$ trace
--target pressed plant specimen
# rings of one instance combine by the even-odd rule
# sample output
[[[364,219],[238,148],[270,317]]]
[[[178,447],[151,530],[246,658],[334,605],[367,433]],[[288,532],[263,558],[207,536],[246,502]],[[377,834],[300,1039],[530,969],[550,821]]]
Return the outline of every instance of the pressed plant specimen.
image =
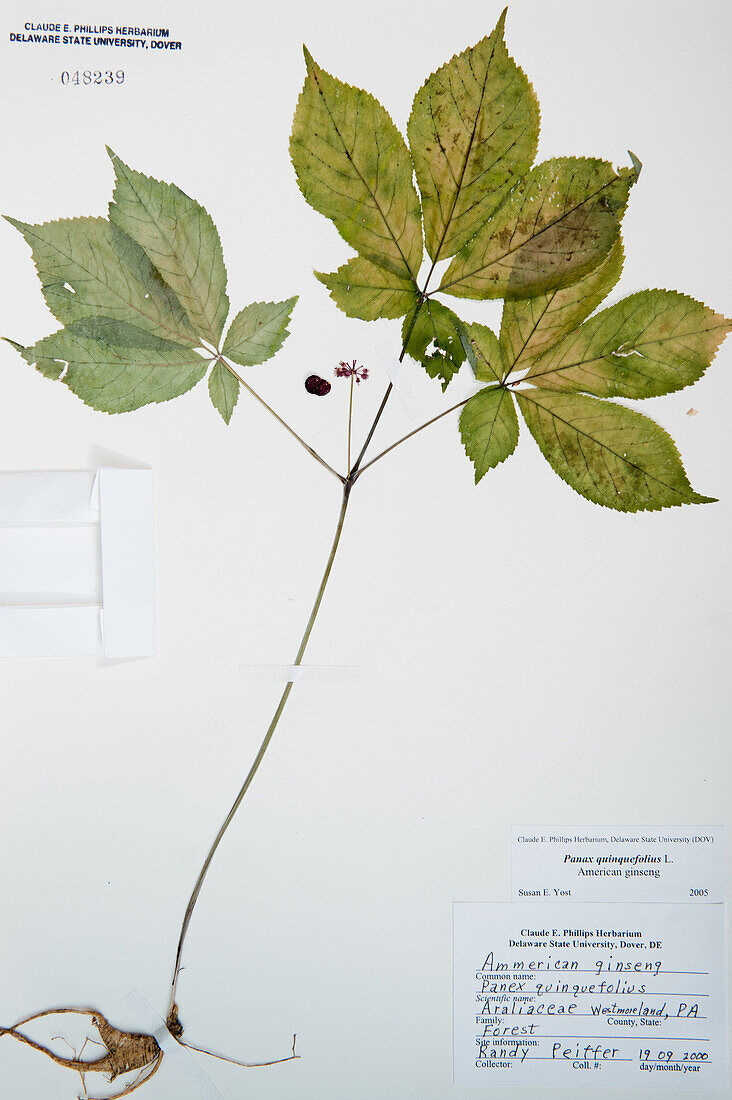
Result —
[[[399,359],[410,358],[446,390],[461,367],[471,371],[481,388],[373,454],[372,441],[393,390],[388,387],[364,439],[353,440],[352,399],[370,370],[358,360],[342,361],[328,378],[309,373],[304,385],[313,398],[326,398],[338,378],[350,387],[346,467],[334,468],[268,404],[266,409],[342,489],[330,551],[293,664],[302,664],[333,567],[353,492],[364,473],[412,437],[459,410],[459,433],[477,481],[512,454],[519,440],[519,413],[550,465],[573,489],[593,503],[627,513],[711,501],[692,488],[673,440],[656,422],[612,398],[641,399],[671,393],[695,382],[708,367],[731,323],[683,292],[643,290],[598,311],[623,272],[621,222],[642,165],[633,153],[626,168],[596,158],[561,157],[535,165],[540,114],[534,90],[504,45],[504,14],[491,34],[432,74],[415,95],[405,140],[377,99],[323,71],[305,50],[306,80],[295,113],[289,152],[306,202],[330,220],[355,254],[334,273],[317,275],[343,313],[362,320],[402,319]],[[116,180],[108,218],[74,218],[32,226],[9,218],[31,246],[46,302],[63,327],[30,347],[13,346],[46,377],[62,382],[92,408],[116,414],[174,398],[207,376],[210,399],[228,425],[242,389],[264,404],[246,379],[246,368],[269,360],[283,344],[296,299],[251,304],[237,313],[228,328],[227,275],[217,229],[205,209],[176,186],[147,177],[110,152]],[[98,1011],[67,1008],[55,1011],[87,1014],[107,1049],[95,1062],[61,1056],[21,1031],[35,1016],[3,1031],[85,1076],[93,1071],[126,1078],[119,1097],[138,1089],[158,1070],[165,1055],[155,1036],[118,1031]],[[261,764],[293,689],[292,679],[285,686],[255,759],[204,860],[184,912],[175,954],[166,1025],[172,1039],[182,1042],[178,987],[187,932],[211,862]],[[462,320],[444,299],[503,300],[500,331]]]

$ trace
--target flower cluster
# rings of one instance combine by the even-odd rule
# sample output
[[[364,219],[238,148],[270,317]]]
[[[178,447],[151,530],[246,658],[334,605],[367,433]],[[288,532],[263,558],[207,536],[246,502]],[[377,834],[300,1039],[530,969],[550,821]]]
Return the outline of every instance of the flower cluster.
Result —
[[[358,367],[354,359],[351,364],[341,361],[335,369],[335,373],[336,377],[354,377],[357,384],[368,378],[368,369],[363,367]]]

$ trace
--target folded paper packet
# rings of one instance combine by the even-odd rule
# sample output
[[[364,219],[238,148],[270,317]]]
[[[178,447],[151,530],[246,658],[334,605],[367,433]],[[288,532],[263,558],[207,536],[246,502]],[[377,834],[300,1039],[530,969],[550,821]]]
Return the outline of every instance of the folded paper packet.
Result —
[[[152,470],[100,467],[97,471],[0,473],[0,656],[100,656],[122,658],[153,656],[156,650],[156,625]]]

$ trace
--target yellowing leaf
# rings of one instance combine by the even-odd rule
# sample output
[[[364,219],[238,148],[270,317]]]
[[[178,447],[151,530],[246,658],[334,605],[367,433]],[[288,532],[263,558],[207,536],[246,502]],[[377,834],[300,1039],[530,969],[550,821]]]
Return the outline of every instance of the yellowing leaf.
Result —
[[[548,462],[563,480],[588,500],[620,511],[633,512],[690,503],[708,503],[714,500],[695,493],[688,480],[673,440],[654,422],[633,410],[588,396],[527,389],[515,393],[527,425]]]
[[[530,167],[535,156],[539,129],[539,106],[529,80],[508,54],[503,39],[505,11],[494,31],[475,46],[457,55],[430,76],[415,98],[408,125],[408,136],[422,198],[427,252],[434,261],[454,255],[495,211],[509,190]]]
[[[458,297],[478,298],[531,297],[553,288],[570,285],[602,261],[615,243],[631,186],[637,179],[640,166],[636,160],[632,169],[622,169],[617,175],[609,162],[583,158],[561,158],[538,165],[519,183],[496,213],[453,259],[443,277],[440,289]]]
[[[214,406],[228,425],[239,397],[240,381],[218,360],[214,365],[208,380],[209,395]]]
[[[213,221],[203,207],[174,185],[158,181],[131,169],[109,150],[116,174],[116,184],[109,210],[110,220],[138,243],[179,301],[192,327],[200,339],[217,348],[229,308],[226,286],[227,278],[219,236]]]
[[[620,277],[623,261],[622,241],[619,237],[607,258],[596,268],[569,287],[554,289],[542,295],[526,299],[507,299],[504,304],[500,336],[500,342],[510,371],[525,369],[535,358],[554,346],[567,334],[581,324],[610,292]]]
[[[131,411],[149,403],[169,400],[191,389],[205,374],[207,363],[195,350],[176,345],[130,326],[126,326],[126,337],[124,323],[110,321],[116,340],[127,338],[125,343],[111,344],[88,333],[103,334],[104,319],[80,321],[40,341],[33,347],[23,349],[21,353],[28,363],[36,365],[38,370],[48,378],[60,379],[85,403],[98,410],[113,413]]]
[[[417,292],[412,281],[358,256],[351,259],[332,274],[315,273],[318,280],[328,288],[331,297],[339,308],[349,317],[371,320],[403,317],[416,302]]]
[[[462,325],[468,339],[474,360],[471,364],[477,379],[491,382],[500,381],[505,377],[506,371],[503,355],[497,338],[489,327],[475,323]]]
[[[461,437],[467,454],[475,466],[476,485],[489,469],[494,468],[512,454],[518,442],[519,430],[518,421],[511,394],[504,386],[495,386],[482,389],[468,401],[462,411],[459,423]]]
[[[285,301],[276,303],[262,302],[253,303],[239,312],[232,322],[227,334],[222,354],[240,365],[248,366],[260,364],[273,356],[281,347],[289,333],[287,326],[298,296],[295,296]]]
[[[290,151],[301,192],[313,208],[332,220],[342,237],[367,259],[414,283],[422,261],[422,233],[419,201],[412,180],[413,169],[406,143],[383,107],[370,94],[341,82],[321,69],[305,49],[307,75],[294,117]]]
[[[194,346],[196,337],[179,302],[170,288],[162,279],[138,244],[120,229],[103,218],[64,219],[39,225],[30,225],[8,218],[30,245],[47,304],[59,321],[66,323],[97,315],[125,321],[160,337]]]
[[[603,397],[647,398],[676,391],[696,381],[711,363],[719,345],[732,326],[731,322],[696,300],[677,292],[662,290],[646,290],[630,296],[591,318],[557,345],[532,363],[526,378],[543,389],[587,392]]]

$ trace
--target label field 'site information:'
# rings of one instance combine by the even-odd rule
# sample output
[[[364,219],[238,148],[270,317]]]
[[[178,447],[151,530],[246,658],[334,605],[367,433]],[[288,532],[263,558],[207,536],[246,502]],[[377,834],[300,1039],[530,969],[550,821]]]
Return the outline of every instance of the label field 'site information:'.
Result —
[[[727,1073],[723,906],[713,905],[567,903],[549,906],[528,902],[482,904],[457,903],[454,908],[454,1080],[456,1085],[539,1084],[550,1086],[654,1087],[664,1089],[724,1089]]]

